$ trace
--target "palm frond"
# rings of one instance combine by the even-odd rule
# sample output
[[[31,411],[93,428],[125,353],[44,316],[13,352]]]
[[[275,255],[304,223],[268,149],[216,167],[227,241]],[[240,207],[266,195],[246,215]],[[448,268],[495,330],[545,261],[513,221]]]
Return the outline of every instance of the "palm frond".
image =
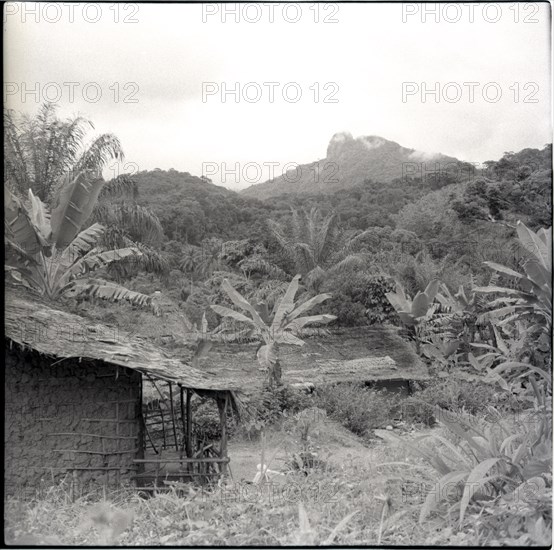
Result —
[[[313,251],[309,245],[305,243],[293,243],[291,247],[294,252],[295,262],[297,271],[303,275],[307,274],[309,272],[317,266],[316,258],[314,256]]]
[[[238,263],[238,267],[245,273],[250,274],[254,272],[260,273],[276,279],[285,280],[288,278],[286,273],[280,268],[274,264],[273,264],[260,255],[247,257]]]
[[[367,230],[360,233],[349,238],[345,246],[346,251],[349,252],[355,250],[367,236],[371,235],[371,230]]]
[[[301,218],[297,210],[291,207],[291,222],[292,236],[294,241],[305,241],[306,237],[306,232],[305,230],[306,226],[304,222],[304,217]]]
[[[267,304],[268,308],[272,308],[278,298],[283,295],[288,285],[289,282],[277,280],[271,280],[264,282],[259,286],[255,288],[247,295],[249,299],[259,302],[263,302]]]
[[[125,238],[125,246],[134,248],[139,251],[139,255],[123,259],[109,266],[108,273],[117,279],[120,280],[134,276],[140,271],[151,273],[158,275],[165,279],[169,273],[169,264],[167,260],[159,251],[152,247],[139,242],[135,242]]]
[[[321,287],[327,275],[327,271],[320,267],[321,266],[317,266],[310,271],[304,276],[303,281],[306,287],[317,293]]]
[[[75,164],[74,171],[79,172],[86,170],[91,171],[97,174],[101,174],[102,170],[106,167],[114,160],[124,160],[124,154],[119,139],[112,134],[102,134],[95,139],[85,150]]]
[[[163,229],[159,220],[155,214],[148,208],[132,203],[121,203],[115,204],[104,202],[95,209],[93,215],[94,220],[108,227],[113,226],[124,230],[125,234],[133,241],[140,241],[148,243],[157,243],[163,238]]]
[[[289,241],[285,235],[282,226],[273,220],[268,220],[267,223],[270,233],[275,239],[278,243],[283,249],[287,249],[289,245]]]
[[[332,214],[327,216],[317,231],[313,243],[315,251],[315,256],[319,259],[324,260],[329,252],[333,248],[332,244],[331,235],[336,227],[337,221],[336,215]]]
[[[303,210],[301,215],[296,209],[291,209],[291,225],[289,233],[293,236],[289,237],[284,226],[272,220],[268,221],[268,226],[271,234],[276,240],[285,256],[294,263],[296,273],[300,273],[305,277],[310,273],[314,273],[316,266],[322,270],[317,275],[323,275],[330,267],[344,260],[350,253],[353,257],[365,233],[348,239],[346,232],[340,229],[337,216],[332,213],[324,217],[317,208],[313,207],[309,212]],[[343,268],[348,263],[353,264],[354,260],[350,259],[338,269]]]
[[[363,268],[367,265],[368,257],[366,254],[350,254],[340,261],[329,268],[328,273],[331,274],[340,273],[347,270]]]
[[[129,174],[123,174],[115,178],[106,182],[99,197],[99,201],[117,198],[130,198],[134,200],[138,197],[138,187],[136,182]]]
[[[20,137],[21,131],[16,120],[16,113],[12,110],[4,109],[4,153],[5,173],[6,183],[11,191],[22,198],[30,187],[31,177],[28,170],[27,161],[27,157]]]
[[[306,226],[306,242],[310,243],[314,249],[315,254],[315,249],[314,244],[316,240],[316,234],[319,223],[320,218],[320,214],[317,208],[312,207],[309,213],[304,213],[305,220]]]

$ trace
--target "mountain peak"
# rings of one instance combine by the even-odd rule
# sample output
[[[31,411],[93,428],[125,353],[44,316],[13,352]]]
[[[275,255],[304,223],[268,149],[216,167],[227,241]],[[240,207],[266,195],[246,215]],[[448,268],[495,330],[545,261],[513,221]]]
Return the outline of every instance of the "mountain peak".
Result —
[[[329,142],[325,159],[299,166],[293,179],[290,175],[282,175],[270,181],[252,186],[241,192],[245,195],[262,199],[286,193],[329,193],[353,187],[370,179],[377,182],[387,183],[395,179],[403,178],[406,164],[435,162],[446,163],[459,162],[455,158],[436,153],[427,153],[404,147],[397,143],[375,135],[353,137],[352,133],[344,130],[333,135]],[[411,166],[412,174],[415,167]]]
[[[372,150],[386,145],[400,147],[398,144],[387,140],[379,136],[372,135],[368,136],[360,136],[356,138],[349,132],[340,132],[333,135],[329,143],[327,150],[327,158],[332,159],[340,157],[343,152],[348,151],[354,151],[359,150],[363,152],[365,150]]]

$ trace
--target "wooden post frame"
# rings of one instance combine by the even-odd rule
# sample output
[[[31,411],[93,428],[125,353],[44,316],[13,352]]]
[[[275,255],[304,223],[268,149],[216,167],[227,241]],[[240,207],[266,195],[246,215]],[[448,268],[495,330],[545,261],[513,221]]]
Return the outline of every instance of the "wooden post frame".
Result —
[[[173,393],[173,386],[171,382],[168,382],[169,393],[170,399],[170,408],[172,420],[172,425],[174,438],[175,448],[177,451],[179,447],[176,426],[175,410],[174,406]]]
[[[224,397],[217,395],[217,402],[219,411],[220,419],[221,438],[220,447],[220,458],[227,458],[227,425],[226,427],[227,414],[228,400],[229,396],[228,392],[224,392]],[[222,475],[227,475],[227,462],[221,462],[220,465]]]
[[[180,396],[180,408],[182,435],[183,435],[181,449],[181,453],[184,449],[186,444],[186,427],[185,404],[185,388],[179,384]]]
[[[192,396],[192,391],[187,387],[186,394],[186,454],[188,458],[192,458],[193,451],[192,448],[192,408],[191,404]]]

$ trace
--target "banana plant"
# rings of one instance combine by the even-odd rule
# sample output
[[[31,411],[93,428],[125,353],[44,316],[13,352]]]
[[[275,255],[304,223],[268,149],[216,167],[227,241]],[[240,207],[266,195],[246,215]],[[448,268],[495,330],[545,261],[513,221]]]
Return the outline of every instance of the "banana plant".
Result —
[[[516,283],[516,288],[493,285],[475,288],[476,292],[487,294],[496,294],[497,298],[490,303],[495,309],[486,313],[486,317],[502,326],[514,321],[520,321],[525,319],[537,321],[529,327],[528,332],[550,335],[552,324],[552,237],[551,228],[542,228],[536,232],[529,229],[519,220],[516,226],[518,241],[524,252],[523,273],[518,272],[507,267],[493,262],[483,262],[489,267],[509,281]]]
[[[525,491],[532,487],[537,491],[527,493],[539,498],[539,492],[545,489],[545,479],[551,478],[552,450],[552,422],[551,415],[540,422],[526,422],[514,425],[510,420],[499,418],[497,423],[490,423],[466,413],[454,415],[449,411],[436,406],[435,415],[447,430],[444,435],[433,434],[419,436],[413,442],[385,430],[375,430],[375,434],[387,441],[395,442],[407,447],[417,455],[423,458],[436,472],[438,480],[428,495],[420,511],[420,524],[446,500],[447,506],[445,512],[458,514],[459,527],[462,528],[468,509],[483,500],[502,499],[521,502]],[[550,504],[551,494],[544,500]]]
[[[124,300],[139,306],[153,306],[151,297],[104,280],[91,278],[90,274],[115,262],[140,256],[142,252],[133,247],[105,250],[97,246],[106,228],[97,223],[82,229],[91,214],[105,181],[89,171],[82,171],[74,178],[66,178],[61,188],[56,207],[50,212],[43,202],[28,189],[28,205],[23,204],[5,185],[4,191],[5,207],[5,237],[6,257],[5,272],[12,282],[27,288],[32,292],[51,300],[57,300],[63,297],[79,298],[95,297],[114,302]]]
[[[278,301],[270,314],[265,307],[255,307],[233,288],[226,278],[222,283],[222,288],[236,307],[243,312],[219,305],[212,305],[211,308],[220,316],[230,318],[249,325],[251,335],[260,336],[263,342],[256,353],[261,369],[269,373],[269,386],[281,384],[281,371],[277,348],[281,344],[287,344],[300,346],[304,345],[304,341],[298,336],[302,328],[312,323],[329,323],[337,318],[333,315],[326,314],[307,316],[303,315],[313,307],[331,298],[331,294],[320,294],[300,304],[294,301],[299,285],[300,275],[296,275],[289,285],[282,298]]]
[[[522,385],[522,379],[530,382],[534,392],[535,387],[531,379],[538,375],[542,388],[551,393],[552,387],[552,374],[548,371],[534,366],[526,359],[522,359],[522,354],[528,346],[526,341],[522,338],[515,338],[501,334],[501,330],[492,325],[495,337],[496,346],[480,343],[474,343],[470,345],[478,350],[482,350],[482,354],[476,356],[472,353],[468,353],[468,362],[474,369],[482,371],[486,376],[483,381],[489,383],[498,383],[502,389],[514,393],[521,392],[525,393],[525,389]]]
[[[462,315],[467,311],[471,310],[475,306],[476,300],[476,295],[472,286],[467,294],[462,284],[456,294],[452,294],[448,287],[443,283],[440,287],[440,292],[437,292],[436,297],[441,305],[453,313],[458,315]]]
[[[405,292],[401,285],[397,281],[396,286],[396,291],[386,293],[387,298],[396,311],[403,323],[412,329],[415,339],[417,353],[420,354],[421,346],[422,327],[425,321],[429,320],[437,308],[433,303],[439,288],[440,280],[433,280],[427,286],[424,292],[419,291],[412,300]]]
[[[438,375],[440,377],[446,377],[449,375],[449,371],[458,365],[459,354],[456,353],[459,347],[461,341],[457,340],[445,340],[439,335],[432,335],[429,341],[421,346],[422,353],[429,359],[433,361],[442,368],[440,369]]]
[[[475,284],[471,275],[469,287],[466,291],[463,285],[460,285],[458,290],[454,295],[450,290],[446,284],[442,283],[436,297],[441,307],[441,311],[447,312],[447,323],[454,339],[460,342],[462,346],[461,351],[465,354],[469,353],[471,343],[475,341],[477,335],[481,341],[486,333],[484,330],[484,325],[489,324],[478,314],[487,307],[486,299],[475,291]]]

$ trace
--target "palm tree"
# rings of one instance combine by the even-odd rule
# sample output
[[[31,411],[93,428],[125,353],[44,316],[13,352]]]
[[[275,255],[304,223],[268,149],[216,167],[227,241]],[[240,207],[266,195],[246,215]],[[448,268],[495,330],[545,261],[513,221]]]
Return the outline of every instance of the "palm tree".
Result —
[[[360,267],[364,265],[366,258],[363,254],[355,253],[367,232],[353,236],[349,236],[339,227],[337,217],[333,214],[323,217],[317,208],[313,208],[308,212],[303,209],[302,214],[292,208],[292,222],[289,232],[283,225],[271,220],[267,221],[270,231],[288,260],[292,262],[297,273],[301,274],[306,284],[316,291],[321,284],[324,278],[350,267]]]
[[[12,193],[24,202],[29,190],[52,210],[57,207],[61,188],[84,171],[98,175],[114,160],[124,161],[124,154],[118,138],[111,134],[103,134],[91,140],[87,140],[88,132],[94,128],[92,122],[82,117],[65,120],[59,119],[56,114],[57,107],[51,103],[44,103],[34,117],[17,114],[10,110],[4,110],[5,137],[4,142],[5,166],[5,184]],[[164,274],[168,272],[167,262],[154,248],[163,237],[163,230],[157,217],[148,209],[135,204],[138,193],[137,184],[127,175],[121,175],[105,183],[102,187],[89,223],[101,223],[105,228],[102,237],[103,245],[108,248],[135,247],[140,248],[142,255],[134,260],[132,266]],[[128,273],[131,263],[123,261],[110,269],[111,274],[120,277]]]
[[[216,238],[204,239],[200,246],[188,245],[186,252],[180,263],[180,267],[184,272],[192,275],[196,275],[202,279],[206,279],[210,277],[217,271],[221,271],[228,268],[225,261],[221,257],[222,245],[222,241]]]
[[[257,357],[261,367],[269,372],[269,385],[280,384],[281,373],[278,355],[278,344],[289,344],[301,346],[305,344],[298,336],[302,328],[309,324],[316,323],[328,323],[336,319],[335,315],[322,314],[324,315],[301,316],[316,305],[330,298],[331,294],[320,294],[300,304],[294,301],[295,296],[299,285],[300,275],[296,275],[291,282],[280,300],[276,303],[271,315],[263,303],[259,307],[255,307],[236,291],[225,278],[222,287],[236,307],[246,313],[244,313],[219,305],[211,305],[212,309],[222,317],[229,317],[237,321],[245,323],[250,326],[250,335],[259,335],[263,341],[257,352]]]
[[[6,183],[12,192],[22,198],[30,188],[34,195],[47,204],[52,204],[65,175],[72,172],[76,175],[83,171],[95,171],[99,173],[113,160],[123,160],[124,156],[119,140],[113,134],[102,134],[89,143],[84,142],[88,131],[94,127],[91,122],[82,117],[76,117],[70,120],[63,121],[56,117],[57,107],[51,103],[45,103],[40,107],[36,116],[18,115],[12,110],[4,110],[5,139],[4,144]],[[129,185],[129,181],[121,180],[120,184]]]
[[[133,247],[105,250],[97,246],[105,230],[102,225],[95,223],[85,229],[81,229],[89,217],[105,182],[89,172],[82,172],[60,190],[58,206],[51,212],[44,203],[28,189],[29,206],[24,205],[5,185],[5,220],[6,272],[16,284],[26,287],[32,292],[51,300],[56,300],[65,297],[96,297],[115,302],[122,300],[141,306],[154,306],[150,296],[135,292],[117,284],[98,279],[91,278],[90,274],[124,259],[140,257],[140,250]]]
[[[117,202],[113,201],[124,192],[117,192],[111,184],[114,180],[106,183],[107,192],[102,192],[91,217],[91,223],[99,223],[107,228],[102,238],[102,245],[107,248],[134,247],[141,251],[141,255],[132,261],[124,260],[111,265],[108,272],[117,279],[133,276],[138,268],[166,277],[169,271],[169,265],[165,257],[158,252],[155,247],[159,247],[163,236],[163,229],[157,217],[150,210],[135,203],[129,203],[124,200]]]

